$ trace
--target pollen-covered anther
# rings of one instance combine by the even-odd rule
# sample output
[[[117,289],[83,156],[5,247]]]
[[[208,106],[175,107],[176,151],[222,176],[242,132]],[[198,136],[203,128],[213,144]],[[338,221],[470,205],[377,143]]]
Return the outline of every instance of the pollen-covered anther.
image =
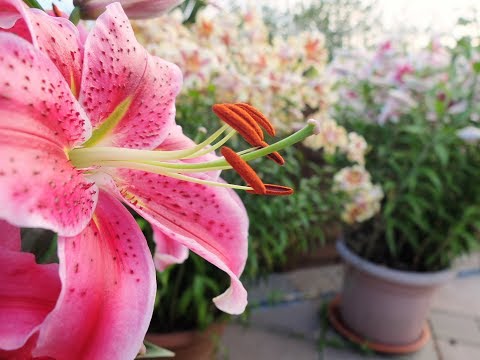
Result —
[[[247,122],[262,140],[264,140],[264,135],[262,130],[256,120],[245,110],[237,104],[221,104],[224,105],[231,110],[241,117],[242,117],[243,120]]]
[[[251,167],[234,151],[225,146],[221,148],[221,152],[225,159],[240,176],[245,180],[247,184],[253,188],[253,193],[265,195],[267,194],[267,190],[265,186],[262,181]]]
[[[212,108],[213,112],[223,121],[234,129],[251,145],[256,147],[260,145],[263,141],[263,137],[260,136],[250,122],[229,108],[229,104],[215,104]]]
[[[247,103],[236,103],[235,106],[239,107],[245,111],[253,118],[254,118],[257,123],[271,136],[275,136],[275,129],[273,125],[263,113],[262,113],[257,109],[251,105]]]
[[[263,195],[281,196],[285,196],[290,195],[294,193],[294,191],[292,188],[280,185],[272,184],[263,184],[266,188],[266,193]],[[255,193],[257,192],[251,190],[247,190],[248,193]]]
[[[283,157],[277,152],[273,152],[269,154],[268,153],[267,157],[274,161],[278,164],[280,165],[284,165],[285,163],[285,161]],[[266,142],[262,142],[259,146],[263,148],[269,146]]]

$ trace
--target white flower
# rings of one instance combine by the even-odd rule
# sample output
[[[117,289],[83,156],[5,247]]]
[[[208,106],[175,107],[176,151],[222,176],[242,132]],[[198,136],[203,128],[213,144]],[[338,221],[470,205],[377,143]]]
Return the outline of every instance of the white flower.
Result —
[[[480,128],[472,126],[468,126],[466,127],[461,129],[457,131],[457,136],[463,140],[470,143],[474,143],[480,140]]]

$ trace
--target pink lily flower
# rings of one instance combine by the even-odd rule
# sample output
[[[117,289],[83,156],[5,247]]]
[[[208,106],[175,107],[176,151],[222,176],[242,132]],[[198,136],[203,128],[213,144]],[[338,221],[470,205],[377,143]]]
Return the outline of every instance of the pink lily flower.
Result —
[[[168,11],[183,1],[184,0],[119,0],[119,1],[128,17],[134,19],[154,18]],[[80,8],[81,17],[85,19],[96,19],[99,15],[103,13],[108,5],[116,1],[111,0],[74,0],[74,5]]]
[[[155,282],[155,273],[146,241],[135,220],[122,204],[107,193],[101,191],[94,218],[83,232],[73,237],[58,236],[58,255],[60,264],[37,265],[32,254],[20,251],[20,230],[0,219],[0,258],[2,262],[0,297],[0,359],[52,358],[57,359],[133,359],[139,351],[151,318],[156,289]]]
[[[71,358],[72,353],[86,359],[110,357],[116,359],[133,358],[140,348],[152,314],[155,291],[155,276],[152,257],[133,218],[123,207],[124,202],[153,225],[157,244],[156,263],[159,268],[181,261],[188,255],[187,248],[197,253],[227,273],[232,281],[227,291],[213,300],[219,309],[234,314],[243,312],[247,303],[247,293],[239,279],[246,261],[248,220],[244,207],[232,188],[263,194],[283,195],[291,193],[291,189],[263,183],[245,161],[267,155],[280,164],[284,161],[276,151],[302,140],[313,132],[314,125],[310,124],[290,137],[270,146],[263,141],[263,134],[256,120],[273,136],[273,130],[259,112],[247,104],[216,106],[218,116],[227,123],[198,146],[184,135],[174,121],[174,102],[181,86],[181,73],[175,65],[149,55],[136,40],[128,20],[119,4],[109,5],[83,41],[77,28],[64,18],[50,16],[38,10],[25,8],[20,0],[0,0],[0,192],[0,220],[9,235],[0,240],[6,265],[0,270],[5,291],[0,302],[0,335],[0,351],[8,352],[7,356],[21,358],[48,356],[59,359]],[[49,229],[58,233],[58,254],[60,261],[57,278],[55,266],[36,265],[30,255],[18,252],[18,227],[36,227]],[[254,147],[239,155],[226,149],[222,158],[212,153],[236,133],[243,135]],[[227,184],[218,177],[221,170],[233,168],[246,179],[249,186]],[[45,279],[46,294],[26,284],[38,278]],[[225,132],[224,138],[212,145]],[[22,279],[23,272],[31,274]]]
[[[239,280],[247,255],[248,217],[236,194],[224,182],[213,188],[219,169],[201,169],[190,177],[167,168],[178,163],[202,166],[200,161],[210,157],[204,146],[187,149],[171,149],[189,141],[174,124],[174,101],[181,85],[181,74],[176,66],[148,54],[136,41],[127,18],[119,4],[109,5],[83,44],[75,27],[67,19],[53,17],[34,9],[26,9],[19,0],[0,0],[0,68],[2,76],[0,83],[0,218],[10,226],[47,228],[59,234],[60,279],[48,280],[52,289],[40,313],[35,310],[35,289],[24,283],[34,280],[44,267],[35,265],[31,258],[23,266],[20,259],[28,258],[15,248],[13,252],[1,252],[11,265],[2,266],[3,288],[11,297],[11,303],[3,303],[0,313],[0,331],[10,336],[0,336],[0,349],[7,351],[26,351],[36,356],[49,356],[60,359],[67,358],[66,352],[82,354],[84,359],[101,358],[99,351],[115,359],[132,358],[139,350],[151,317],[155,292],[155,277],[152,258],[138,228],[121,203],[126,203],[151,222],[170,241],[174,240],[196,252],[226,272],[232,279],[231,288],[213,300],[221,310],[232,313],[242,313],[247,303],[245,290]],[[9,287],[25,268],[33,273],[24,282],[18,295]],[[29,321],[7,321],[9,316],[19,319],[25,316]],[[142,171],[146,165],[155,167],[155,172]],[[52,279],[54,265],[47,269]],[[156,164],[160,160],[169,160],[162,166]],[[157,160],[145,159],[147,155],[155,156]],[[139,150],[142,159],[135,160]],[[124,161],[115,159],[120,154]]]

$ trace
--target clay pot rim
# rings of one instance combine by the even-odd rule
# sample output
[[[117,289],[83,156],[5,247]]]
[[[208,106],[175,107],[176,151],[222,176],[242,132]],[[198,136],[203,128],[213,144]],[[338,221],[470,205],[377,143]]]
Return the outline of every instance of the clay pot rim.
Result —
[[[431,336],[430,328],[427,321],[423,326],[422,331],[418,339],[409,344],[401,345],[393,345],[370,341],[364,338],[350,329],[348,327],[343,321],[342,317],[341,317],[339,308],[342,296],[338,295],[328,303],[328,319],[335,330],[350,341],[359,345],[365,345],[372,350],[382,353],[399,355],[412,353],[421,349],[430,340]]]
[[[398,270],[375,264],[357,255],[348,248],[343,238],[339,238],[336,243],[336,248],[339,254],[347,264],[353,266],[359,270],[387,281],[399,284],[416,287],[427,287],[440,285],[445,283],[452,279],[455,276],[456,272],[451,269],[442,270],[433,272],[421,272]]]

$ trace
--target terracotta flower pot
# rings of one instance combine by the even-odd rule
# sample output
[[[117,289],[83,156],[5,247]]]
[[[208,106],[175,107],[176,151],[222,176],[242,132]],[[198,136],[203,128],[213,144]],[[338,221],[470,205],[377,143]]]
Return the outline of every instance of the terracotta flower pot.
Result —
[[[175,353],[174,360],[189,360],[193,359],[198,360],[209,360],[214,359],[217,344],[220,337],[223,333],[225,327],[225,323],[213,323],[203,331],[197,330],[186,331],[167,333],[147,333],[146,340],[161,347],[168,349]],[[166,358],[158,358],[158,360],[163,360]]]
[[[395,270],[369,262],[350,251],[343,241],[337,241],[337,249],[346,264],[343,287],[340,302],[340,316],[346,327],[356,334],[369,341],[384,345],[401,346],[406,346],[416,342],[421,336],[424,329],[432,297],[436,289],[453,278],[454,272],[450,270],[426,273],[411,272]]]

